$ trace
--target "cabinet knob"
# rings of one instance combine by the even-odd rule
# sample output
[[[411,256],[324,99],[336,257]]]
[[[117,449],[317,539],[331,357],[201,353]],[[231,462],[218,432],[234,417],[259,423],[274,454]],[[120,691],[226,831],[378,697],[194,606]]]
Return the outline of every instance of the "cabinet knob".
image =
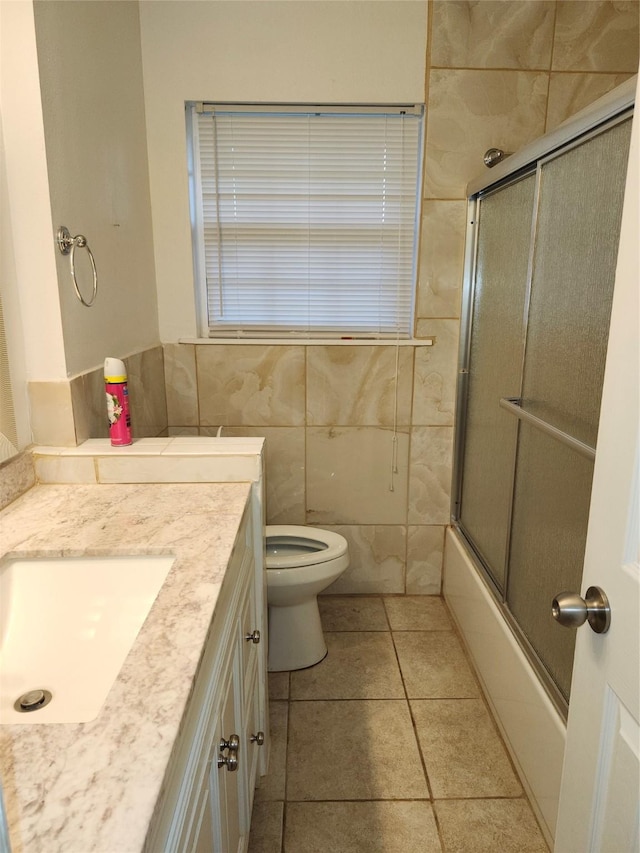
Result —
[[[265,737],[264,732],[260,731],[250,737],[250,742],[255,743],[259,746],[263,745],[265,741]]]
[[[239,749],[240,741],[238,734],[232,734],[227,742],[224,738],[222,738],[219,747],[221,752],[228,749],[237,751]]]
[[[240,741],[238,734],[232,734],[228,741],[222,738],[219,745],[219,753],[217,763],[218,768],[225,766],[230,773],[238,770],[238,752]],[[222,754],[228,750],[228,755]]]
[[[260,642],[261,637],[259,629],[245,635],[245,640],[252,643],[257,644]]]

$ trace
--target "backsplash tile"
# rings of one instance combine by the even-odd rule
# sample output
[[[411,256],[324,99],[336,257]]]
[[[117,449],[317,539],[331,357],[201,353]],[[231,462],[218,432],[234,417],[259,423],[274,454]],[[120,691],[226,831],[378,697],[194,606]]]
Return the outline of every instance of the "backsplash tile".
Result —
[[[99,367],[72,380],[72,394],[74,388],[78,386],[78,395],[74,397],[74,416],[77,424],[86,424],[87,438],[108,438],[109,432],[105,392],[104,373],[103,367]],[[81,434],[77,434],[78,440]]]
[[[167,417],[170,424],[178,426],[197,426],[199,422],[197,377],[196,369],[195,346],[187,344],[165,344],[163,348],[166,391]]]
[[[160,345],[129,356],[124,359],[127,368],[130,412],[131,412],[132,432],[134,438],[158,436],[168,426],[165,384],[163,352]]]
[[[62,446],[76,446],[76,438],[70,382],[64,381],[29,381],[28,386],[30,405],[32,438],[35,443]]]

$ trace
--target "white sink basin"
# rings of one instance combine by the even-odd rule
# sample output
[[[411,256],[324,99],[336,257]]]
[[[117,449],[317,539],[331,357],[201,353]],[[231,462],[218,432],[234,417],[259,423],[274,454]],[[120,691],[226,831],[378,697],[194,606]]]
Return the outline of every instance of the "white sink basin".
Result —
[[[0,563],[0,724],[28,724],[89,722],[97,716],[160,589],[175,558],[171,556],[135,556],[129,557],[10,558]],[[24,693],[38,690],[48,691],[53,695],[50,703],[26,713],[15,709],[14,704]]]

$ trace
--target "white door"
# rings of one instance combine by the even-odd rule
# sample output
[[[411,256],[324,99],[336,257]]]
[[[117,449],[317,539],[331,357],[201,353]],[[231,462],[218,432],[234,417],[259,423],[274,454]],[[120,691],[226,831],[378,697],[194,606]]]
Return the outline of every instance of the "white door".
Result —
[[[578,630],[555,849],[557,853],[639,853],[639,831],[640,609],[639,510],[640,506],[639,459],[639,291],[638,246],[640,227],[638,215],[639,159],[638,120],[636,116],[633,129],[601,413],[585,561],[582,596],[589,586],[600,586],[609,598],[611,609],[611,625],[608,633],[595,634],[586,623]]]

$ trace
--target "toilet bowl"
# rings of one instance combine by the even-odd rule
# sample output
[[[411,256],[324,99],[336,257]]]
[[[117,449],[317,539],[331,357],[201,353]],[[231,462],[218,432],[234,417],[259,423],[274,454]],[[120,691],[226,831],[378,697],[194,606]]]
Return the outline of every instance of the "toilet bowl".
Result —
[[[305,526],[286,525],[266,526],[266,562],[269,635],[268,671],[286,671],[300,669],[314,665],[324,658],[327,652],[318,609],[317,595],[339,577],[349,565],[348,544],[344,537],[334,532]]]

